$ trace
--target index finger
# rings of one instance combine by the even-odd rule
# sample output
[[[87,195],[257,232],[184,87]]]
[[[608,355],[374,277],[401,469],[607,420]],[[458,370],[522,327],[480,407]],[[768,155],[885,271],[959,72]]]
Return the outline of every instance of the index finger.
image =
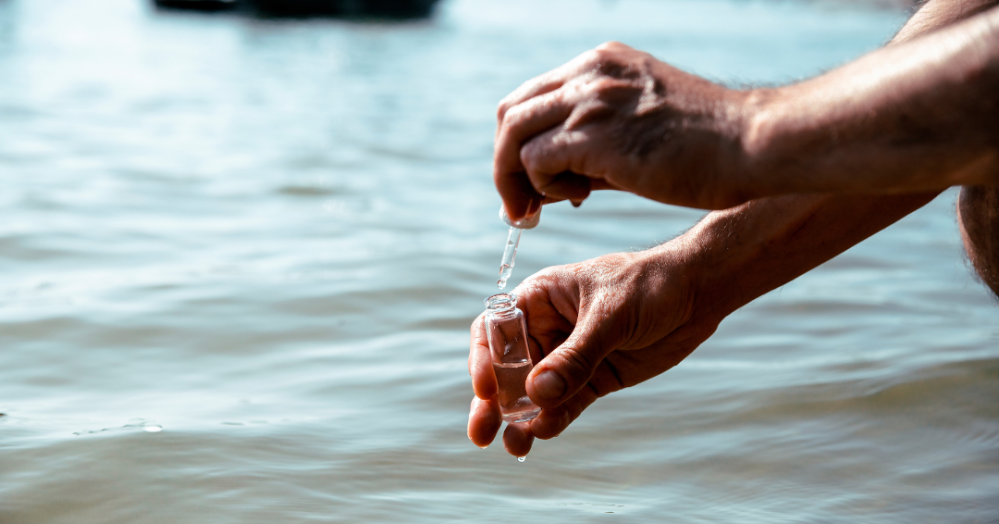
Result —
[[[565,80],[565,76],[562,70],[567,66],[565,65],[533,78],[522,84],[516,89],[501,100],[498,105],[497,110],[497,122],[502,123],[506,115],[507,111],[513,107],[536,96],[544,94],[555,90],[561,87]],[[500,126],[497,126],[498,133]]]
[[[586,69],[587,64],[593,56],[593,52],[589,51],[581,54],[564,64],[525,82],[501,100],[497,109],[497,122],[502,122],[507,111],[511,108],[534,97],[559,89],[570,79]]]
[[[570,83],[556,90],[537,96],[510,109],[499,123],[495,140],[494,159],[494,183],[504,202],[507,213],[513,221],[537,211],[545,194],[538,190],[545,190],[546,184],[544,180],[537,180],[527,174],[521,160],[523,144],[537,134],[560,126],[571,114],[581,95],[577,89]]]

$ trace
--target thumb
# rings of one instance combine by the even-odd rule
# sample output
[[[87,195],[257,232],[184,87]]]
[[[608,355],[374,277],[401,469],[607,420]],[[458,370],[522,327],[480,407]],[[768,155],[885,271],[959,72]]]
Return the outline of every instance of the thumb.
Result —
[[[538,405],[544,408],[556,407],[586,385],[603,359],[620,344],[613,330],[614,323],[608,316],[588,315],[579,319],[568,339],[535,366],[528,378],[526,387],[529,397]]]

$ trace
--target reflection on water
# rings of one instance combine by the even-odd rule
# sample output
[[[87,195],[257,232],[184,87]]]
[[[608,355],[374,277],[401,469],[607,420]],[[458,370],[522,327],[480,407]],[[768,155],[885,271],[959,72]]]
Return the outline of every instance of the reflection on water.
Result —
[[[873,239],[733,315],[691,359],[655,380],[599,402],[557,440],[537,443],[523,465],[495,446],[481,452],[463,436],[470,391],[465,362],[468,325],[494,287],[499,247],[506,235],[489,175],[495,102],[522,82],[608,39],[622,40],[711,78],[733,83],[780,82],[821,71],[882,43],[902,21],[902,13],[784,3],[705,1],[551,2],[460,0],[441,3],[435,18],[415,22],[358,24],[334,20],[274,20],[155,11],[143,0],[6,0],[0,2],[0,380],[0,522],[504,521],[516,517],[571,522],[593,520],[612,512],[618,521],[747,522],[892,520],[946,522],[995,519],[999,433],[999,328],[995,307],[962,264],[950,193]],[[686,229],[701,213],[603,193],[577,209],[556,204],[522,242],[514,283],[546,266],[653,244]]]

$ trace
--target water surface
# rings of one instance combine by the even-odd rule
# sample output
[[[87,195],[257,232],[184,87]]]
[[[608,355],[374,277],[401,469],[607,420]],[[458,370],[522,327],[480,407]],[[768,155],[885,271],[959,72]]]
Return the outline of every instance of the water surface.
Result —
[[[732,84],[784,82],[818,73],[883,44],[904,19],[904,12],[786,2],[444,0],[433,19],[403,23],[283,20],[156,11],[140,0],[0,0],[0,413],[0,523],[154,523],[534,521],[577,522],[988,522],[999,516],[999,322],[996,308],[963,263],[953,211],[954,191],[842,256],[736,313],[684,364],[641,386],[600,401],[556,441],[538,443],[522,465],[495,446],[479,451],[464,436],[471,391],[466,370],[467,326],[493,291],[505,234],[490,176],[495,103],[517,85],[608,39],[624,41],[707,77]],[[577,210],[560,204],[547,209],[540,228],[525,233],[511,284],[544,267],[655,244],[688,228],[702,213],[601,193]]]

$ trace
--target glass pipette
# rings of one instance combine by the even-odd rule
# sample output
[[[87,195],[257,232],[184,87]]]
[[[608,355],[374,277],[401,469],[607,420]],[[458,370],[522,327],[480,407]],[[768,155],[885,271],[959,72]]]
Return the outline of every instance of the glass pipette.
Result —
[[[511,274],[515,263],[515,259],[519,242],[521,237],[522,229],[510,226],[508,235],[501,263],[497,285],[500,290],[504,289]]]

